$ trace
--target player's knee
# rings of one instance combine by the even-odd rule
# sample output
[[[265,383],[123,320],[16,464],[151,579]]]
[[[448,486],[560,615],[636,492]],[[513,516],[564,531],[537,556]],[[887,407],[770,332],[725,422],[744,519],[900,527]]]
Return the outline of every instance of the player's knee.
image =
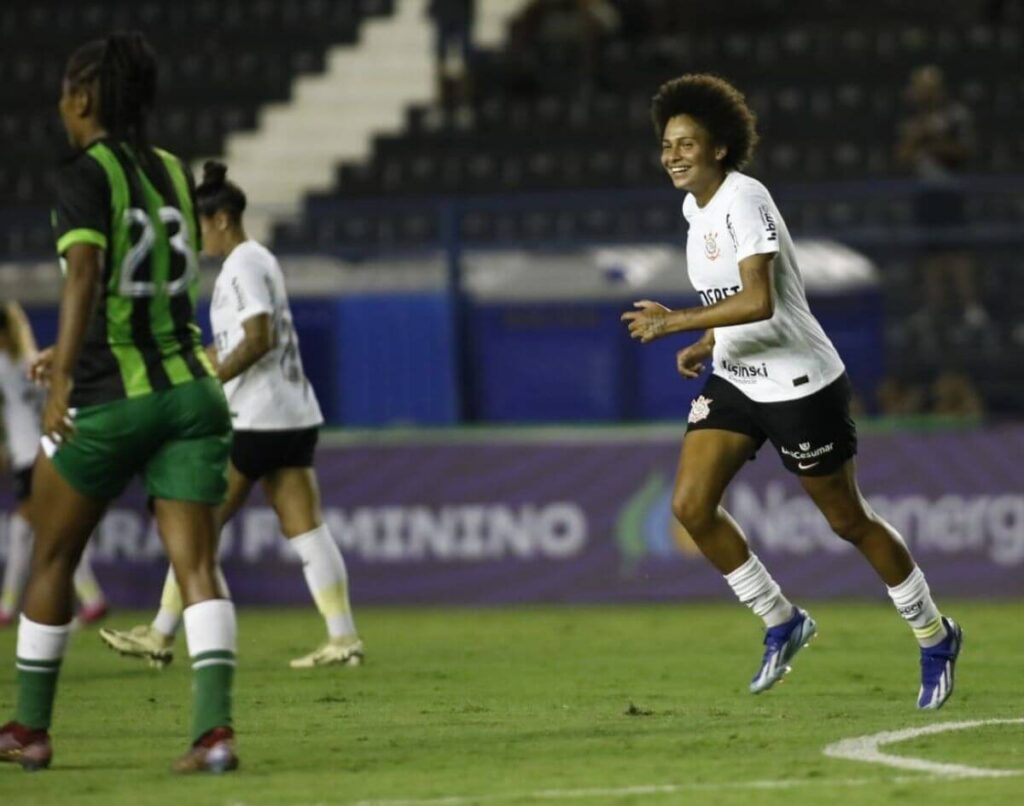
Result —
[[[205,573],[196,573],[180,585],[184,604],[188,606],[204,601],[222,597],[216,577]]]
[[[672,511],[678,522],[697,540],[713,523],[717,509],[717,505],[704,499],[698,494],[688,494],[685,490],[672,498]]]
[[[844,540],[855,545],[860,544],[872,527],[872,520],[869,514],[861,508],[845,509],[830,511],[824,513],[829,524],[834,533]]]
[[[72,571],[77,566],[79,555],[69,543],[59,540],[48,540],[36,533],[36,544],[33,549],[31,565],[34,573],[38,573],[61,569]]]
[[[196,562],[176,565],[175,572],[181,591],[184,603],[189,605],[206,600],[220,597],[218,582],[214,563],[203,558],[196,558]]]

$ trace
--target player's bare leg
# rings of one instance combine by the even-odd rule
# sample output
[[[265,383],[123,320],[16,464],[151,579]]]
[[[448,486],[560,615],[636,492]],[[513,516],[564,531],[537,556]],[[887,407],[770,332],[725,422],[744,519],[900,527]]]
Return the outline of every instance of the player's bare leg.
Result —
[[[105,596],[92,568],[91,557],[91,546],[87,546],[75,570],[73,577],[73,588],[79,604],[79,608],[75,618],[76,623],[80,626],[92,625],[106,618],[108,614],[108,608]]]
[[[834,474],[818,477],[801,477],[801,482],[836,534],[856,547],[865,557],[885,584],[897,610],[910,625],[921,648],[921,686],[918,696],[918,708],[939,709],[953,692],[955,665],[962,642],[962,630],[955,622],[943,616],[935,605],[923,573],[916,565],[904,541],[894,528],[876,514],[865,500],[857,485],[854,459],[850,459]]]
[[[60,668],[70,632],[73,613],[72,576],[87,542],[105,509],[106,502],[85,497],[67,483],[47,457],[41,455],[35,465],[30,516],[35,532],[31,569],[18,631],[16,657],[18,692],[15,720],[0,728],[0,760],[20,763],[26,770],[49,767],[52,755],[48,735]]]
[[[895,586],[907,578],[914,569],[914,563],[904,542],[895,530],[873,512],[858,488],[855,473],[855,461],[851,459],[836,472],[826,476],[800,476],[801,483],[836,534],[856,547],[864,556],[887,586]]]
[[[757,443],[747,435],[727,431],[708,429],[690,431],[685,436],[678,465],[672,500],[673,514],[689,533],[705,557],[723,574],[729,574],[748,560],[750,555],[746,540],[736,523],[720,505],[728,485],[757,448]]]
[[[216,570],[217,526],[213,507],[202,503],[156,499],[154,505],[159,531],[180,586],[185,607],[183,617],[193,672],[193,691],[192,748],[175,763],[175,770],[181,772],[207,771],[220,772],[237,768],[238,760],[234,751],[231,712],[231,695],[235,665],[237,629],[234,607],[230,599],[221,598]]]
[[[21,605],[24,589],[29,577],[33,542],[33,530],[29,520],[29,499],[20,502],[8,523],[8,554],[0,590],[0,627],[15,624]],[[74,591],[81,606],[75,618],[78,625],[92,624],[104,618],[108,612],[105,596],[91,568],[88,548],[83,553],[72,577]]]
[[[815,634],[816,624],[806,612],[792,605],[757,557],[752,554],[738,525],[721,506],[725,489],[759,445],[752,437],[738,433],[715,429],[690,430],[684,439],[672,501],[673,513],[690,534],[701,551],[723,575],[739,599],[763,620],[766,628],[765,647],[760,667],[749,685],[754,694],[769,689],[789,671],[789,663]]]
[[[263,479],[264,492],[277,513],[282,531],[302,559],[304,576],[316,604],[327,625],[328,640],[314,651],[291,662],[292,668],[306,668],[330,665],[360,665],[364,656],[363,646],[357,635],[349,601],[347,572],[343,558],[322,516],[319,489],[314,469],[307,467],[277,469]]]
[[[29,519],[28,500],[21,500],[8,521],[8,539],[7,554],[2,581],[0,585],[0,627],[15,624],[20,610],[24,591],[30,570],[33,538],[33,534]]]
[[[173,661],[173,648],[177,632],[180,627],[184,603],[172,564],[166,574],[159,610],[152,623],[135,626],[127,630],[104,628],[99,631],[100,638],[108,646],[124,656],[145,659],[153,668],[164,668]],[[222,528],[237,512],[247,499],[254,483],[229,463],[228,476],[228,488],[225,500],[215,511],[215,522],[218,539]],[[230,592],[218,564],[216,572],[220,598],[230,598]]]

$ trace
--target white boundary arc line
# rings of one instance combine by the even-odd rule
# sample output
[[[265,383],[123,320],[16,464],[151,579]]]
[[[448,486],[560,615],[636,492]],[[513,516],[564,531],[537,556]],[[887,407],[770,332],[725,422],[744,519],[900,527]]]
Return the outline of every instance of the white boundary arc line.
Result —
[[[616,788],[556,789],[511,793],[443,796],[428,798],[373,799],[357,801],[353,806],[465,806],[506,801],[593,800],[633,796],[656,796],[699,791],[788,789],[807,786],[821,786],[852,787],[885,784],[915,783],[955,778],[992,778],[1018,776],[1024,771],[989,769],[956,764],[948,764],[882,753],[881,746],[933,734],[993,725],[1024,724],[1024,718],[1011,718],[942,723],[845,739],[828,745],[823,751],[826,756],[839,759],[878,763],[923,774],[862,778],[816,778],[628,786]],[[319,801],[305,806],[326,806],[334,801]]]
[[[826,746],[823,751],[827,757],[880,764],[900,769],[917,771],[944,777],[969,778],[994,778],[1020,775],[1021,771],[982,768],[959,764],[949,764],[885,753],[880,748],[886,745],[934,734],[993,725],[1024,724],[1024,718],[1010,719],[991,719],[942,723],[845,739]]]

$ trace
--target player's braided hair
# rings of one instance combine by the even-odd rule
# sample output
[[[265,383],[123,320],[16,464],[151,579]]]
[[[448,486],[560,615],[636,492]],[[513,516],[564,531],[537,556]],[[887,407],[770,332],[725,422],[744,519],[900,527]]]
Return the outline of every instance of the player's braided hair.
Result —
[[[247,201],[245,194],[240,187],[226,178],[227,168],[222,162],[208,161],[204,163],[202,180],[195,192],[200,215],[211,216],[220,211],[226,212],[233,221],[239,221],[246,207]]]
[[[103,39],[90,42],[77,49],[68,62],[67,79],[72,85],[78,87],[96,82],[99,120],[112,137],[140,146],[146,144],[146,119],[155,102],[157,82],[157,61],[154,53],[141,32],[115,32]]]
[[[661,138],[669,120],[678,115],[687,114],[699,121],[708,131],[715,145],[725,146],[727,152],[721,163],[725,170],[740,170],[750,161],[759,138],[756,129],[756,116],[747,103],[744,95],[728,81],[710,74],[687,74],[662,84],[652,101],[652,118],[657,138]]]

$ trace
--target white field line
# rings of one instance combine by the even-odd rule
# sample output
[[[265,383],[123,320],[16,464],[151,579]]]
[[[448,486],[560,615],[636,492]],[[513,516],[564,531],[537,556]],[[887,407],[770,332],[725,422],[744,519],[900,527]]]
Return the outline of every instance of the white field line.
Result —
[[[683,784],[641,785],[617,788],[555,789],[510,793],[469,796],[453,796],[419,799],[415,798],[356,801],[352,806],[469,806],[473,804],[490,803],[506,801],[596,799],[618,798],[628,796],[645,796],[668,795],[689,792],[731,790],[781,790],[807,786],[828,786],[845,787],[930,781],[938,779],[931,776],[912,775],[875,778],[823,778],[760,780],[741,782],[712,782]],[[330,806],[331,801],[321,801],[303,806]]]
[[[430,798],[375,799],[357,801],[351,806],[470,806],[474,804],[537,800],[591,800],[616,798],[628,796],[653,796],[702,791],[745,790],[782,790],[808,786],[850,787],[930,782],[953,779],[1021,776],[1022,771],[990,769],[956,764],[947,764],[883,753],[879,747],[927,735],[1000,724],[1024,724],[1024,718],[1010,719],[992,719],[943,723],[846,739],[828,745],[823,751],[827,757],[882,764],[923,774],[862,778],[818,778],[647,785],[611,788],[567,789],[550,789],[527,792],[474,795],[458,795]],[[330,806],[341,801],[319,801],[301,806]]]
[[[1021,771],[981,768],[958,764],[949,764],[885,753],[880,748],[885,745],[943,732],[962,730],[991,725],[1012,724],[1024,724],[1024,719],[994,719],[939,723],[916,728],[885,732],[842,740],[829,745],[822,750],[827,757],[881,764],[899,769],[923,772],[942,777],[980,778],[1005,777],[1019,775]]]

